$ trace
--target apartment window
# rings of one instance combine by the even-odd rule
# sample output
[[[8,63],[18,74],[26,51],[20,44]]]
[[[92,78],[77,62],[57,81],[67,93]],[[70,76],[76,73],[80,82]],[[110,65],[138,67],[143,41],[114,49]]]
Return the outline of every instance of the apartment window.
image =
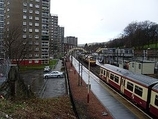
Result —
[[[27,6],[27,3],[23,3],[23,6]]]
[[[32,26],[32,22],[29,22],[29,25]]]
[[[39,45],[39,42],[35,41],[37,42],[34,42],[35,45]]]
[[[33,17],[31,16],[29,16],[29,19],[33,19]]]
[[[9,5],[10,4],[8,0],[7,5]]]
[[[25,32],[28,30],[25,28],[22,30]]]
[[[35,23],[35,26],[39,26],[39,23]]]
[[[36,9],[35,14],[39,14],[39,10],[38,12]]]
[[[35,5],[35,8],[39,8],[39,5]]]
[[[39,29],[35,29],[35,32],[39,32]]]
[[[32,57],[32,54],[29,54],[29,57]],[[32,63],[32,60],[29,60],[29,63]]]
[[[26,22],[23,22],[23,25],[26,25]]]
[[[35,35],[35,38],[38,39],[40,37],[37,35]]]
[[[29,35],[29,38],[32,38],[32,35]],[[32,43],[33,42],[29,43],[32,44]]]
[[[28,5],[31,7],[33,7],[33,4]]]
[[[29,10],[29,13],[33,13],[33,10]]]
[[[26,13],[28,11],[25,9],[23,9],[23,12]]]
[[[25,15],[23,15],[23,19],[26,19],[28,17]]]
[[[39,20],[39,17],[35,17],[35,20]]]
[[[32,32],[32,29],[29,29],[29,32]]]
[[[26,43],[27,42],[23,42],[24,46]]]
[[[26,38],[26,35],[23,35],[23,38]]]
[[[39,50],[38,46],[36,49],[35,47],[35,51],[39,51]]]
[[[34,63],[39,63],[39,60],[35,60]],[[40,54],[35,54],[35,57],[38,57],[39,55]]]

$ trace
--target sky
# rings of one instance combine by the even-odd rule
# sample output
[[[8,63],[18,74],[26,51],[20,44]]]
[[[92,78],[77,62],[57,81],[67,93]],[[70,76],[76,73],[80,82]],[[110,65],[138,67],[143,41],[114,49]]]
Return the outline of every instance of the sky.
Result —
[[[64,27],[65,29],[65,37],[68,36],[74,36],[78,38],[78,44],[94,43],[98,42],[106,42],[119,37],[123,32],[124,28],[128,26],[130,23],[135,22],[139,22],[148,20],[152,22],[154,22],[158,24],[158,0],[51,0],[51,14],[53,15],[57,15],[58,17],[58,23],[59,25]]]

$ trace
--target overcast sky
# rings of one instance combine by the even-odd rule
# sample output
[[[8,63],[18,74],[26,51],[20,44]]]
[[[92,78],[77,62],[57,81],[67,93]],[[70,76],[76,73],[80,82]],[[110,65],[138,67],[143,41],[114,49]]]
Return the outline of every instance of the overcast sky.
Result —
[[[97,42],[105,42],[110,40],[111,39],[116,38],[120,35],[119,34],[123,33],[124,28],[130,23],[134,21],[140,22],[141,21],[150,20],[148,21],[154,22],[158,24],[158,0],[51,0],[51,14],[54,15],[54,14],[58,16],[58,24],[61,26],[65,27],[65,36],[73,36],[78,37],[78,44],[81,44]]]

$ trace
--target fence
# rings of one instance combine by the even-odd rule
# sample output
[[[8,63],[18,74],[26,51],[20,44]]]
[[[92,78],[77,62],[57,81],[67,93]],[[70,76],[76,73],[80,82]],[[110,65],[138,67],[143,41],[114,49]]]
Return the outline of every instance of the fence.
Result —
[[[10,69],[10,65],[11,63],[9,59],[0,59],[0,81],[1,79],[0,85],[8,78],[8,74]]]

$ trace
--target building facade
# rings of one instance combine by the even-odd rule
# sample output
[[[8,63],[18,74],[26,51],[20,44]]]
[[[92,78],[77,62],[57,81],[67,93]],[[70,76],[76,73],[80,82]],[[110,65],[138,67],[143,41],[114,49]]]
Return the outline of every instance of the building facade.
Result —
[[[65,53],[69,51],[70,49],[78,46],[78,38],[74,36],[68,36],[64,38],[64,51]]]
[[[4,50],[3,45],[3,36],[4,22],[4,0],[0,0],[0,58],[4,58],[5,57],[4,52],[5,54]]]
[[[50,56],[52,57],[56,57],[56,56],[58,52],[58,16],[56,15],[51,15],[50,18]]]
[[[16,28],[17,29],[21,28],[20,29],[20,35],[19,39],[23,41],[23,44],[29,44],[29,49],[28,49],[26,54],[25,55],[25,61],[24,59],[25,64],[30,63],[36,63],[47,64],[49,61],[49,25],[50,5],[50,0],[19,0],[5,0],[4,4],[5,8],[4,13],[5,18],[4,21],[5,27],[4,25],[4,30],[7,31],[7,34],[10,34],[11,31]],[[7,37],[9,36],[4,36]]]
[[[58,32],[59,46],[58,46],[60,54],[60,56],[63,56],[64,54],[64,27],[59,26],[58,29],[59,29]]]
[[[51,15],[50,20],[50,57],[59,58],[62,56],[63,56],[63,52],[64,52],[63,48],[64,36],[64,27],[59,26],[58,23],[58,16],[56,15]]]

